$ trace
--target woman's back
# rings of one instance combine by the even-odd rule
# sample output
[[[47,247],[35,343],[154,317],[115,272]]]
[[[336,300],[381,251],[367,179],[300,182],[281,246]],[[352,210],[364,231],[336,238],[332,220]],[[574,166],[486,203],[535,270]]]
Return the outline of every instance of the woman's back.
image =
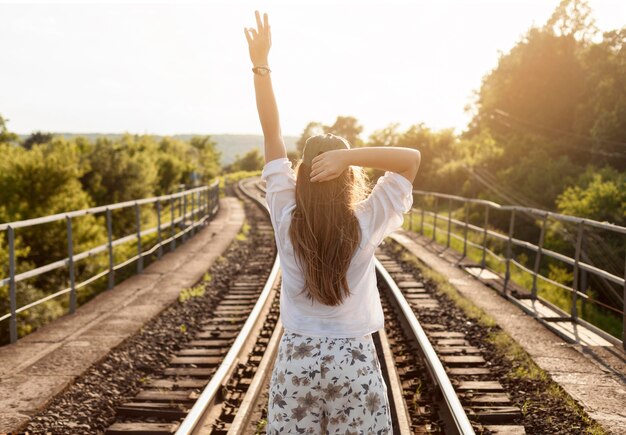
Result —
[[[296,204],[295,194],[296,178],[291,162],[286,157],[270,161],[263,168],[262,177],[267,183],[267,200],[269,207],[282,268],[281,303],[281,320],[286,329],[297,333],[315,336],[338,337],[357,337],[371,333],[383,327],[383,314],[376,283],[374,260],[375,249],[389,233],[402,226],[403,216],[412,206],[412,184],[405,178],[397,173],[387,171],[378,181],[367,198],[356,205],[355,214],[358,220],[361,234],[359,247],[354,251],[347,273],[347,281],[351,294],[339,305],[329,306],[310,298],[306,291],[303,271],[296,262],[293,244],[289,236],[289,229]],[[343,243],[338,238],[335,243]]]

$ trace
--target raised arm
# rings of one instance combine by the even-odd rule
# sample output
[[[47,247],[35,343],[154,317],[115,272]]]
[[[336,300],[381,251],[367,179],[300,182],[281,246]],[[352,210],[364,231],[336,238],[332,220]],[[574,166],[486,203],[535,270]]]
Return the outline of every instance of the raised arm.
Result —
[[[270,73],[263,75],[254,73],[254,80],[257,108],[264,136],[264,146],[265,162],[287,156],[286,150],[282,136],[280,126],[278,110],[272,86]],[[250,58],[254,67],[268,66],[268,56],[271,45],[271,32],[266,12],[262,23],[259,11],[255,11],[257,30],[253,28],[244,29],[249,48]]]
[[[395,172],[405,177],[412,184],[418,172],[421,160],[421,153],[415,149],[400,147],[363,147],[341,150],[334,150],[325,152],[312,159],[311,182],[320,182],[330,180],[337,177],[350,165],[366,167]]]

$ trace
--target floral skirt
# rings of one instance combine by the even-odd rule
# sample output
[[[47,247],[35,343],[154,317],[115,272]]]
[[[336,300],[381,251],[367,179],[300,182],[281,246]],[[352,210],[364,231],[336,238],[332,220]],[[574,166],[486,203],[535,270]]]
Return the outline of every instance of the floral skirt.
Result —
[[[362,337],[348,338],[312,337],[285,331],[281,340],[277,358],[270,381],[267,426],[267,434],[304,434],[379,435],[392,433],[390,412],[387,391],[371,334]]]

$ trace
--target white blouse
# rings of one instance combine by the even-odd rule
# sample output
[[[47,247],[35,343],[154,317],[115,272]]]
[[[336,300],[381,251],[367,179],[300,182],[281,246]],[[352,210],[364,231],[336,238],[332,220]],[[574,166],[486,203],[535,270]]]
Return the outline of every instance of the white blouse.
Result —
[[[361,228],[361,244],[355,251],[347,272],[347,280],[351,293],[339,306],[329,306],[307,298],[304,291],[304,275],[295,260],[295,256],[289,233],[292,213],[296,206],[295,194],[296,178],[291,162],[286,156],[267,162],[262,171],[261,178],[266,181],[266,196],[276,240],[282,273],[280,300],[280,316],[285,330],[305,335],[345,338],[363,336],[381,329],[385,323],[376,280],[374,258],[375,249],[391,232],[401,227],[404,220],[404,214],[410,210],[413,204],[412,183],[398,173],[387,171],[378,180],[369,197],[358,203],[355,212]]]

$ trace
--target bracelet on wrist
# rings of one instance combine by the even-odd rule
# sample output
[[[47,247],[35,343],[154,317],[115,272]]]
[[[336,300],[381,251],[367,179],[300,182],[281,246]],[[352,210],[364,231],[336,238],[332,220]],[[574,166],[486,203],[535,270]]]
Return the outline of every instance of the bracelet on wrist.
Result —
[[[271,73],[271,68],[270,70],[269,66],[264,64],[264,65],[257,66],[252,68],[253,73],[263,76],[268,74]]]

